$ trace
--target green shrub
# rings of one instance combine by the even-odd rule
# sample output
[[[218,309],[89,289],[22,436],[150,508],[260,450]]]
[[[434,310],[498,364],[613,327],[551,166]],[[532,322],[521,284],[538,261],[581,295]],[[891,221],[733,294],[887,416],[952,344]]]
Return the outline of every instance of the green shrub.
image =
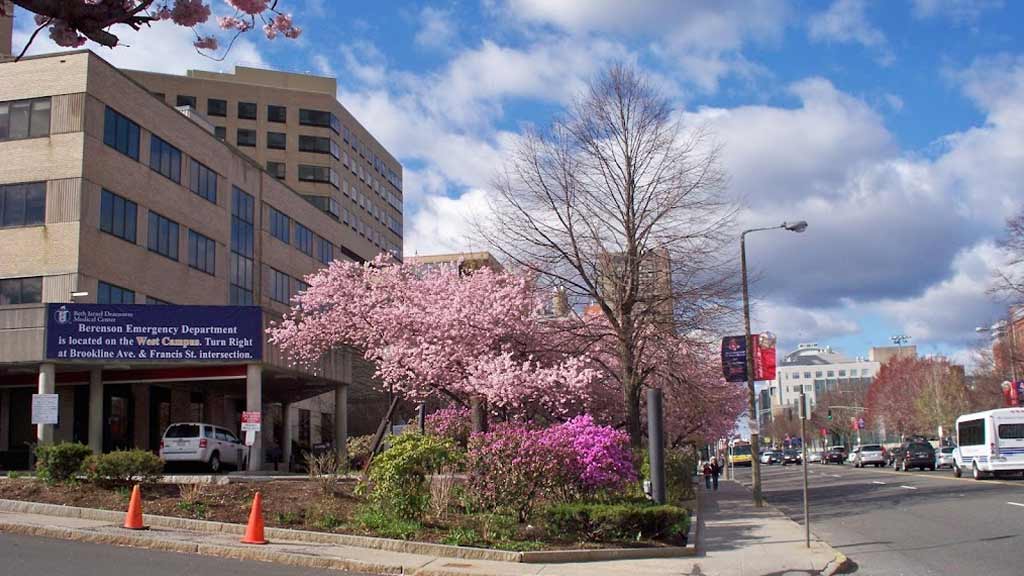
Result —
[[[480,537],[474,529],[456,526],[450,529],[441,541],[445,544],[456,546],[470,546],[479,541]]]
[[[350,470],[361,470],[369,459],[371,449],[374,436],[373,434],[349,437],[347,441],[348,465]]]
[[[78,443],[63,442],[58,444],[46,445],[41,445],[36,448],[36,468],[38,477],[48,483],[55,483],[66,482],[80,472],[85,461],[92,453],[88,446]]]
[[[379,536],[404,540],[413,539],[421,528],[420,522],[395,517],[373,507],[365,507],[355,514],[354,519],[357,525],[364,529],[370,530]]]
[[[606,541],[650,539],[680,544],[684,543],[689,526],[689,512],[685,509],[670,505],[655,505],[644,503],[604,504],[582,503],[567,503],[550,506],[543,511],[545,526],[551,534],[590,540]]]
[[[692,451],[683,449],[665,449],[665,467],[666,499],[669,504],[680,505],[695,498],[694,485],[694,472],[696,468],[696,460]],[[643,457],[642,474],[644,478],[650,480],[649,452],[645,451]]]
[[[98,483],[117,484],[124,484],[132,482],[147,483],[155,482],[161,478],[164,462],[155,455],[145,450],[133,449],[134,450],[118,451],[100,455],[92,455],[87,458],[83,467],[90,481]]]
[[[451,440],[415,433],[398,435],[392,439],[390,447],[374,459],[369,474],[370,502],[383,512],[401,519],[419,521],[427,511],[430,503],[430,492],[426,475],[437,472],[444,464],[454,462],[459,456]]]

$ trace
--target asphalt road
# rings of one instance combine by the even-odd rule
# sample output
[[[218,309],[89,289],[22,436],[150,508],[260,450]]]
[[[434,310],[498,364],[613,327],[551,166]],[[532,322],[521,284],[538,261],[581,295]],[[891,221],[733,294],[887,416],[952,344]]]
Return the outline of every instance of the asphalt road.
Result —
[[[956,479],[950,470],[899,472],[886,468],[855,469],[852,465],[825,465],[814,463],[808,468],[811,531],[851,558],[857,565],[856,574],[887,576],[983,574],[989,576],[1018,576],[1024,573],[1024,479],[1004,479],[977,481],[968,478]],[[801,466],[762,466],[763,488],[767,500],[799,523],[803,522]],[[740,467],[736,478],[749,486],[750,470]]]
[[[0,575],[88,576],[178,576],[182,575],[199,576],[335,576],[355,573],[330,570],[317,570],[260,562],[242,561],[201,556],[32,537],[0,533]]]

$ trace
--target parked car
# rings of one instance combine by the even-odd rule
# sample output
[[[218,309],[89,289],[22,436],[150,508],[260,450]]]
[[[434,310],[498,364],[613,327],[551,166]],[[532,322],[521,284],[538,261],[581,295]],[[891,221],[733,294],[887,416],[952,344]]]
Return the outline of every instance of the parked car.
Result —
[[[246,448],[234,433],[224,428],[204,423],[177,423],[169,426],[165,431],[160,444],[159,456],[167,462],[193,462],[205,464],[214,473],[222,472],[224,465],[244,469]]]
[[[902,444],[900,448],[900,454],[897,456],[896,465],[897,470],[907,471],[912,468],[935,470],[936,462],[936,457],[934,449],[929,442],[915,441],[909,441]]]
[[[782,463],[783,466],[790,464],[802,465],[803,461],[801,451],[794,449],[783,450]]]
[[[831,446],[826,452],[823,458],[823,462],[826,463],[844,464],[848,456],[848,452],[845,446]]]
[[[956,448],[955,446],[943,446],[938,450],[936,450],[936,468],[953,468],[955,463],[954,452]]]
[[[878,444],[870,444],[859,447],[855,453],[854,466],[860,468],[870,465],[877,467],[885,466],[888,462],[888,458],[885,448]]]
[[[772,450],[766,450],[760,454],[760,463],[769,465],[779,463],[781,460],[781,455],[778,451]]]
[[[812,451],[807,453],[809,454],[807,459],[809,463],[821,463],[823,455],[821,451]]]

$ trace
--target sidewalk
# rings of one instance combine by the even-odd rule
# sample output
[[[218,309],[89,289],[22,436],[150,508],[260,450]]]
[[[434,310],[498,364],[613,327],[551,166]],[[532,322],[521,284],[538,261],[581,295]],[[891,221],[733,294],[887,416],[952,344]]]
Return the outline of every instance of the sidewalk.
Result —
[[[249,560],[269,561],[314,568],[332,568],[382,574],[416,574],[422,576],[470,575],[479,576],[557,575],[570,576],[627,574],[631,576],[648,575],[760,576],[794,570],[807,574],[828,574],[836,568],[836,552],[826,544],[813,539],[810,551],[804,547],[802,528],[771,507],[756,510],[750,502],[750,493],[738,483],[723,480],[717,492],[703,494],[702,532],[697,557],[556,564],[532,564],[448,558],[311,542],[276,540],[265,546],[248,546],[238,543],[238,535],[162,528],[140,531],[128,531],[109,521],[26,513],[0,512],[0,532],[12,532],[40,536],[148,548]]]

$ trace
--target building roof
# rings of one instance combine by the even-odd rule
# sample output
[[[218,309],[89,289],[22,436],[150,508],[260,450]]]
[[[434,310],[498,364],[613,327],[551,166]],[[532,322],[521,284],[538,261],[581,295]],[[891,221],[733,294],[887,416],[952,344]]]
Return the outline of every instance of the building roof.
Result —
[[[781,366],[805,366],[839,364],[852,363],[857,362],[857,360],[853,360],[827,346],[823,347],[816,344],[800,344],[797,350],[790,353],[785,356],[780,363]]]

